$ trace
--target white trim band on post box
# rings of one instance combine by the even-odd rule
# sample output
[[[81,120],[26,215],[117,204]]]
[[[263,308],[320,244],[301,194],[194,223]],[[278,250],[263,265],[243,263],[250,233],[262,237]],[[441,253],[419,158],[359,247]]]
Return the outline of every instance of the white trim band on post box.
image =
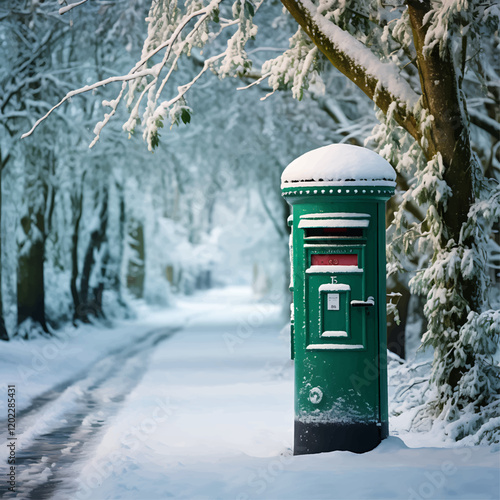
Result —
[[[345,228],[349,227],[356,228],[365,228],[369,226],[369,220],[365,219],[312,219],[310,220],[306,219],[299,222],[298,228]]]
[[[330,273],[334,274],[339,273],[363,273],[364,270],[354,265],[345,265],[347,266],[339,265],[313,265],[305,270],[307,274],[316,273]]]
[[[319,286],[319,291],[333,291],[331,292],[338,291],[347,291],[352,290],[350,286],[346,284],[323,284]]]
[[[359,344],[310,344],[305,348],[308,350],[364,350],[366,346]]]

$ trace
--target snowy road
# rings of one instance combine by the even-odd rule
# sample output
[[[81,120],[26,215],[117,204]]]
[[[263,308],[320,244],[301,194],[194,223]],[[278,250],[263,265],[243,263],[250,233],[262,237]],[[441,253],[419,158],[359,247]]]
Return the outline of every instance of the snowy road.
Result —
[[[229,291],[215,291],[192,303],[192,307],[198,314],[184,329],[158,348],[151,357],[148,371],[128,397],[122,412],[117,416],[94,453],[93,459],[85,464],[76,481],[77,489],[73,498],[134,498],[148,500],[168,498],[234,498],[234,474],[245,483],[250,473],[245,462],[251,457],[267,460],[289,455],[291,446],[292,414],[292,367],[289,357],[288,339],[278,336],[283,323],[276,305],[251,303],[248,289],[233,289]]]
[[[197,295],[181,304],[185,311],[182,329],[165,327],[145,328],[130,342],[94,363],[87,372],[59,385],[56,390],[36,399],[19,414],[18,467],[18,498],[73,500],[140,500],[187,499],[229,500],[400,499],[499,499],[499,447],[451,448],[432,447],[408,448],[398,437],[391,437],[374,451],[361,455],[344,452],[295,457],[291,455],[293,420],[293,367],[290,361],[288,339],[279,333],[283,322],[277,305],[252,303],[249,290],[234,288]],[[411,443],[419,443],[419,436],[412,435]],[[166,315],[164,324],[173,325]]]
[[[89,370],[72,379],[61,383],[53,389],[34,399],[31,405],[18,413],[16,425],[24,431],[18,438],[16,460],[23,466],[19,468],[18,483],[18,496],[22,498],[40,500],[51,498],[56,490],[60,491],[65,489],[71,466],[77,461],[85,459],[89,447],[99,435],[104,425],[119,409],[126,396],[137,384],[147,368],[147,362],[153,350],[176,331],[171,328],[163,328],[148,332],[131,344],[119,349],[92,365]]]

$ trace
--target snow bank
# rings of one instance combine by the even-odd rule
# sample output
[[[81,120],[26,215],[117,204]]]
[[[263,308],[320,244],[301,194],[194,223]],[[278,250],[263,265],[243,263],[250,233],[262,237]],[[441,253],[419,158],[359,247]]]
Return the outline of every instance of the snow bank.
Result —
[[[332,144],[307,152],[289,164],[281,175],[282,188],[300,185],[300,183],[323,183],[327,185],[367,184],[395,186],[396,173],[390,164],[378,154],[366,148],[343,144]]]

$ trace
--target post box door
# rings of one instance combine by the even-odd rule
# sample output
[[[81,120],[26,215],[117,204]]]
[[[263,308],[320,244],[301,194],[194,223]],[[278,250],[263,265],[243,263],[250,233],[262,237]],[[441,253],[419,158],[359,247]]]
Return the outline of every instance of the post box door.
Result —
[[[350,305],[351,289],[349,285],[341,284],[325,284],[319,286],[319,302],[320,312],[319,317],[320,321],[319,328],[320,339],[348,338],[350,330]]]
[[[335,212],[337,213],[316,213],[301,215],[298,227],[303,230],[304,254],[306,266],[305,294],[307,323],[306,349],[364,349],[366,345],[366,311],[362,308],[352,308],[351,301],[365,301],[367,293],[366,277],[364,271],[367,236],[371,215],[366,213]]]
[[[365,292],[363,271],[357,267],[358,271],[337,273],[333,272],[323,273],[309,273],[306,279],[308,287],[307,311],[309,315],[309,334],[307,340],[307,349],[338,349],[361,349],[365,348],[366,328],[366,312],[364,308],[352,307],[352,300],[361,300]]]

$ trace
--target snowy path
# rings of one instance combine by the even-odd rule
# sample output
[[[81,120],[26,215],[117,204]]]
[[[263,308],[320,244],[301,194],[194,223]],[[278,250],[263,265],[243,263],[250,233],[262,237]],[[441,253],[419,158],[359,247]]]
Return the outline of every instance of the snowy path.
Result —
[[[249,290],[234,288],[197,295],[181,304],[184,327],[174,334],[166,327],[144,328],[135,341],[96,362],[84,376],[75,376],[62,392],[47,394],[21,412],[19,444],[26,468],[19,468],[18,484],[24,493],[17,498],[68,500],[160,500],[169,499],[245,500],[256,499],[276,500],[461,499],[500,499],[500,465],[498,447],[451,448],[432,447],[408,448],[398,437],[391,437],[374,451],[361,455],[343,452],[293,457],[291,453],[293,430],[293,367],[290,361],[288,340],[279,334],[282,323],[277,305],[252,303]],[[410,442],[419,444],[419,436],[413,434]],[[163,324],[173,324],[166,315]]]
[[[147,362],[155,347],[168,338],[176,331],[172,327],[150,331],[129,345],[119,348],[91,366],[89,370],[68,381],[63,382],[53,389],[34,399],[31,405],[17,414],[17,428],[24,430],[18,438],[16,459],[21,466],[17,477],[19,498],[39,500],[51,498],[56,489],[64,488],[68,473],[68,468],[77,460],[85,457],[87,448],[99,434],[103,426],[116,412],[127,395],[136,385],[147,368]]]
[[[200,313],[180,332],[157,349],[151,358],[148,371],[126,400],[126,405],[104,437],[93,457],[80,472],[74,498],[131,498],[145,500],[169,498],[232,498],[233,473],[245,482],[249,474],[246,462],[249,457],[274,461],[282,452],[285,459],[290,454],[293,417],[291,411],[293,399],[288,339],[278,337],[282,322],[279,315],[279,307],[268,304],[251,304],[248,290],[232,289],[228,291],[215,291],[191,306]]]

